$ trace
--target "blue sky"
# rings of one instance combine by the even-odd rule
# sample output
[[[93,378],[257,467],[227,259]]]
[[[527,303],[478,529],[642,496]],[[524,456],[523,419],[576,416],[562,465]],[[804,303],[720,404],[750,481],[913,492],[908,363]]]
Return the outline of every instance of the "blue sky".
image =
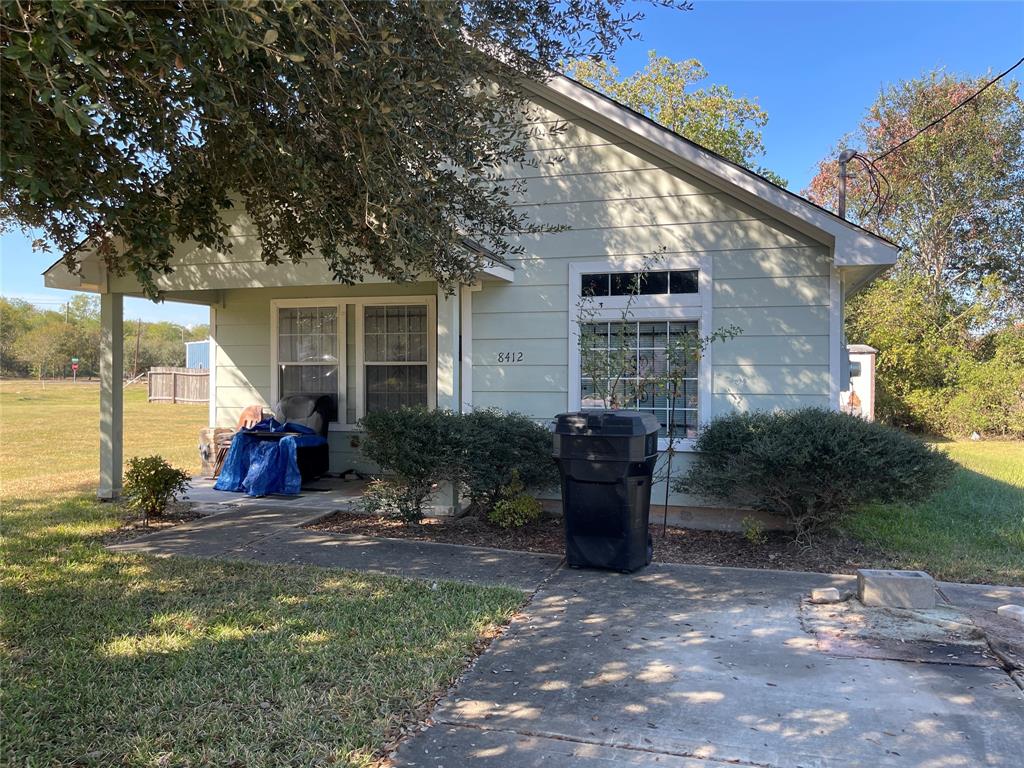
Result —
[[[644,39],[626,44],[615,60],[624,74],[643,66],[649,49],[674,58],[698,58],[710,74],[708,82],[727,84],[736,94],[757,98],[771,118],[763,136],[767,151],[764,164],[789,180],[791,189],[801,191],[813,175],[817,161],[828,154],[838,138],[856,126],[865,109],[885,85],[938,68],[974,76],[1002,71],[1024,54],[1024,2],[712,2],[695,0],[693,12],[644,8],[647,18],[638,27]],[[31,252],[30,239],[16,232],[0,235],[0,293],[58,306],[68,294],[44,289],[40,274],[52,259]],[[126,316],[189,323],[207,322],[207,308],[176,304],[157,305],[141,300],[127,300]]]

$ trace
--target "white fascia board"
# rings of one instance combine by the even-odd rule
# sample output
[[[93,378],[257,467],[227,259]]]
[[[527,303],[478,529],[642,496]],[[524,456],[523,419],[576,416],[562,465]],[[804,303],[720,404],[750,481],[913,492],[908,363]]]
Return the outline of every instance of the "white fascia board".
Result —
[[[544,83],[528,80],[521,81],[524,89],[552,102],[608,131],[628,139],[642,149],[662,158],[740,200],[763,211],[833,249],[837,266],[877,264],[888,265],[895,263],[899,251],[898,247],[829,213],[806,200],[777,186],[742,168],[720,158],[659,125],[561,75],[555,74]]]
[[[515,270],[508,266],[500,263],[492,262],[478,271],[478,275],[489,277],[493,279],[508,283],[513,283],[515,278]]]

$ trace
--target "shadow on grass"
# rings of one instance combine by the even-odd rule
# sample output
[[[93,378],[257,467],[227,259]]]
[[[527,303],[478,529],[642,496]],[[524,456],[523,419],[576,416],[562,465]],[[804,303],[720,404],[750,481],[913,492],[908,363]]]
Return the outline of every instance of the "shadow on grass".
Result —
[[[4,523],[6,539],[2,566],[5,756],[12,764],[141,765],[315,764],[339,761],[353,765],[368,764],[397,730],[460,672],[483,632],[507,620],[523,598],[516,591],[449,584],[430,585],[392,578],[310,568],[124,555],[108,552],[97,543],[117,520],[116,508],[74,496],[46,502],[33,500],[10,503]]]

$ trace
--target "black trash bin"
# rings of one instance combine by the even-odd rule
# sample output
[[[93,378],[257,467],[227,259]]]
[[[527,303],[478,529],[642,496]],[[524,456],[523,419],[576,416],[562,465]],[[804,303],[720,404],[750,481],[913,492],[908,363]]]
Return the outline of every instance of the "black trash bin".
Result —
[[[594,567],[630,572],[649,564],[652,557],[652,545],[648,528],[652,477],[657,455],[659,422],[653,415],[630,411],[605,410],[560,414],[556,418],[553,442],[553,455],[560,468],[567,564],[572,567]]]

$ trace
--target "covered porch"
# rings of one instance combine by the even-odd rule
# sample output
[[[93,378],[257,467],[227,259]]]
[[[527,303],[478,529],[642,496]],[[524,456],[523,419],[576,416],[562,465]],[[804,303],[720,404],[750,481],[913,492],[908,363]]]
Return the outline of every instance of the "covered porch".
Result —
[[[515,272],[509,265],[486,253],[476,280],[449,292],[433,281],[394,284],[369,276],[356,286],[336,283],[314,253],[305,264],[268,266],[257,257],[253,260],[195,249],[184,251],[173,273],[158,278],[165,300],[205,305],[210,311],[210,401],[207,427],[235,427],[243,409],[255,405],[272,410],[282,396],[293,394],[329,394],[335,402],[337,418],[328,425],[332,472],[368,468],[359,454],[360,435],[356,425],[369,409],[417,405],[463,411],[472,407],[472,358],[471,331],[473,294],[487,281],[513,283]],[[46,286],[99,294],[101,311],[99,499],[110,500],[121,495],[123,466],[124,297],[144,295],[133,277],[110,275],[96,256],[86,253],[74,275],[60,261],[44,272]],[[333,491],[322,496],[315,491],[303,495],[304,503],[340,502],[348,491],[337,497]]]

